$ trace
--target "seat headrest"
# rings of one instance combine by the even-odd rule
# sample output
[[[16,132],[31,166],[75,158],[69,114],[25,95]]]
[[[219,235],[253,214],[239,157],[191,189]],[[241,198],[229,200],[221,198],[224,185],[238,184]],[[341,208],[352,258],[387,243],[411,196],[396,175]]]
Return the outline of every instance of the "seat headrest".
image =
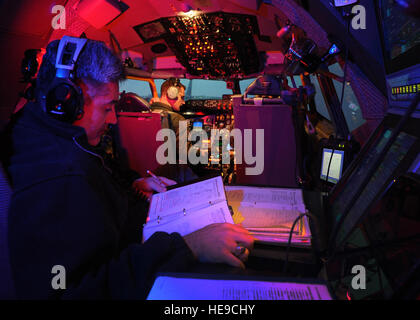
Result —
[[[281,78],[271,75],[263,75],[256,78],[256,80],[251,83],[248,87],[245,92],[245,96],[248,95],[256,95],[277,96],[281,96],[283,89],[281,83]]]
[[[150,112],[150,105],[146,100],[139,96],[135,93],[131,92],[125,93],[127,92],[123,91],[117,104],[116,109],[117,112]]]

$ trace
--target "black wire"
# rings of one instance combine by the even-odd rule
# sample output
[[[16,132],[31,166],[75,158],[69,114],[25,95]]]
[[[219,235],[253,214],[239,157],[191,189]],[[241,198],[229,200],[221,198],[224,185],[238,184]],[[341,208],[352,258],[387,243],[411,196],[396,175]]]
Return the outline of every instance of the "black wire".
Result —
[[[285,262],[283,266],[283,273],[286,273],[287,269],[289,254],[293,232],[296,225],[298,221],[302,219],[305,216],[309,217],[310,219],[314,219],[314,217],[312,214],[306,213],[302,213],[304,214],[301,214],[295,219],[289,232],[288,245],[287,243],[286,253]]]
[[[347,18],[347,26],[346,43],[345,62],[343,80],[343,84],[342,88],[340,106],[340,110],[342,111],[344,99],[344,95],[346,83],[347,74],[348,60],[349,50],[350,30],[350,18]]]
[[[330,167],[332,160],[335,150],[335,148],[332,148],[332,152],[329,162],[327,172],[326,178],[325,182],[326,180],[326,186],[328,182],[329,173],[330,171]]]

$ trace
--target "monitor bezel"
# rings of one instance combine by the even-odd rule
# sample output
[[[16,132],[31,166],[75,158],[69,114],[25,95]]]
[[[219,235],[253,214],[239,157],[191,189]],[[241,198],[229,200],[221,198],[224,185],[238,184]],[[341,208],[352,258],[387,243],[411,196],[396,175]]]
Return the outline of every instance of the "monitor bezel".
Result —
[[[369,150],[379,142],[383,134],[388,130],[394,131],[401,118],[401,116],[393,114],[388,114],[370,137],[366,144],[343,174],[339,182],[332,190],[328,197],[327,204],[327,218],[329,222],[329,227],[330,233],[335,227],[335,223],[337,223],[337,217],[332,216],[331,208],[334,201],[337,201],[337,198],[343,190],[344,186],[349,183],[355,171],[361,163],[363,157],[365,157]],[[417,141],[412,145],[399,166],[405,166],[412,159],[414,152],[420,147],[420,134],[418,131],[419,119],[411,118],[402,132],[417,137]],[[345,239],[339,244],[331,242],[338,239],[332,239],[330,234],[328,239],[329,247],[333,247],[336,248],[346,242],[349,237],[364,218],[365,214],[371,210],[371,206],[377,201],[377,196],[375,199],[365,210],[358,220],[358,221],[351,229],[348,233]],[[381,194],[386,187],[385,185],[378,194]],[[393,174],[400,169],[401,168],[396,168]]]
[[[343,173],[343,169],[344,159],[345,154],[344,150],[340,150],[334,149],[334,153],[332,148],[324,147],[322,152],[321,167],[320,177],[323,181],[332,183],[337,184],[341,178]],[[328,176],[328,181],[326,175],[323,175],[323,171],[324,165],[323,167],[324,161],[325,153],[329,151],[331,153],[335,154],[339,154],[341,155],[341,159],[340,168],[339,178],[337,179],[331,176]]]
[[[381,45],[384,64],[386,74],[389,75],[413,66],[418,65],[418,58],[420,55],[420,44],[418,44],[407,51],[403,53],[392,59],[390,57],[386,44],[385,40],[384,27],[384,20],[382,14],[382,0],[377,0],[376,11],[378,25],[378,29],[380,34]]]

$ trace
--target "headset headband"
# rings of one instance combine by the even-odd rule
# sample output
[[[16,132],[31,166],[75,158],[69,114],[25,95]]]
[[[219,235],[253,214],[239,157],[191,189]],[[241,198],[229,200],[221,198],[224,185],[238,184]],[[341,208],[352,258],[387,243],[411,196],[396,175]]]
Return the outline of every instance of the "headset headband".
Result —
[[[170,81],[172,86],[179,87],[181,87],[181,84],[180,79],[176,78],[170,78],[169,81]]]
[[[67,36],[63,36],[59,44],[57,52],[56,65],[55,63],[56,71],[56,78],[71,78],[75,65],[80,54],[88,39],[82,38],[78,38]]]

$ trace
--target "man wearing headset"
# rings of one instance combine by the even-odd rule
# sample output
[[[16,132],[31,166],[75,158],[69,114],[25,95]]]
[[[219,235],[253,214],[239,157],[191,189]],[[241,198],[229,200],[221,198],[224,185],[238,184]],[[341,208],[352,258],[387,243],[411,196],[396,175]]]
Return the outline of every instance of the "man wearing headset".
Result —
[[[185,96],[185,86],[181,83],[179,79],[174,78],[170,78],[161,84],[161,98],[157,101],[152,102],[151,107],[152,111],[160,112],[162,116],[162,128],[168,128],[174,130],[177,138],[177,143],[180,134],[179,129],[179,122],[187,120],[179,113],[182,105],[185,104],[184,98]]]
[[[188,127],[187,120],[179,113],[182,106],[185,102],[184,100],[186,87],[176,78],[170,78],[161,84],[161,95],[160,99],[152,99],[151,104],[151,111],[161,114],[161,125],[162,129],[171,129],[175,133],[176,141],[175,149],[177,153],[176,158],[177,160],[179,158],[178,153],[180,149],[179,145],[180,141],[180,137],[188,138]],[[180,182],[187,182],[199,178],[187,164],[167,164],[161,166],[155,170],[159,174],[165,176]],[[191,145],[191,141],[187,141],[186,151],[188,151]],[[186,121],[184,126],[179,125],[181,121]]]
[[[30,299],[58,299],[62,298],[91,299],[144,299],[152,285],[156,272],[175,271],[185,271],[197,260],[203,262],[225,263],[242,268],[249,252],[235,253],[238,246],[250,249],[254,240],[246,230],[239,226],[230,224],[213,224],[183,237],[177,233],[169,234],[158,231],[143,244],[141,240],[141,231],[147,209],[146,203],[131,204],[103,160],[94,150],[108,125],[117,123],[114,106],[118,98],[119,82],[123,77],[123,68],[120,60],[101,42],[65,37],[60,41],[53,41],[48,46],[37,79],[37,101],[28,103],[22,111],[12,131],[13,151],[9,168],[13,190],[9,214],[9,239],[10,259],[17,298]],[[145,184],[145,188],[157,189],[157,182],[150,178]],[[56,275],[57,271],[65,269],[65,274]],[[57,287],[57,275],[61,279]]]

